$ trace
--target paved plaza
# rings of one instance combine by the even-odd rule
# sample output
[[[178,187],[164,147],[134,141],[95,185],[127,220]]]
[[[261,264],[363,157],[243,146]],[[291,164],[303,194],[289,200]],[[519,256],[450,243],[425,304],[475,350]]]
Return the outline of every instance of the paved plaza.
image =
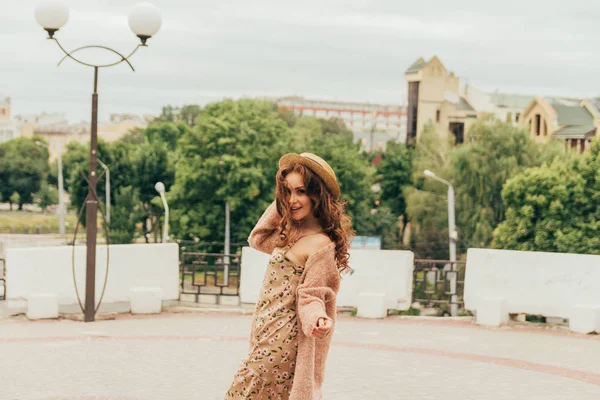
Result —
[[[465,399],[488,400],[519,399],[600,400],[600,338],[538,328],[514,327],[491,329],[477,327],[466,321],[388,318],[379,322],[343,316],[338,321],[329,360],[323,400],[372,399]],[[179,314],[167,313],[158,316],[138,317],[128,316],[86,324],[69,320],[30,322],[23,318],[0,319],[0,400],[130,400],[223,399],[238,364],[247,349],[247,339],[251,316],[228,313],[197,313]]]

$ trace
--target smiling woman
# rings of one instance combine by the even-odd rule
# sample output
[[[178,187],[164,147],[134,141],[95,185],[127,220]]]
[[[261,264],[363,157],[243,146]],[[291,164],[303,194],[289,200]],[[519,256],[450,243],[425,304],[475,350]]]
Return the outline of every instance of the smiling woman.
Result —
[[[340,282],[340,272],[348,268],[348,241],[353,233],[349,217],[344,212],[345,203],[340,200],[340,189],[333,169],[321,158],[313,154],[286,154],[280,159],[276,182],[276,200],[265,212],[251,233],[249,241],[252,247],[271,255],[254,314],[248,356],[243,360],[225,399],[281,399],[288,400],[321,399],[321,388],[324,378],[325,364],[335,320],[337,295]]]

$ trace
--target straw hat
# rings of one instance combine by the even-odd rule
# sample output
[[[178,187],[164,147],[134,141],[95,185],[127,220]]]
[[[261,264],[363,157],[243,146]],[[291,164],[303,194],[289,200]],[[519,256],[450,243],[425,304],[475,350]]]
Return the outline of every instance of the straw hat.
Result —
[[[280,158],[279,163],[279,168],[282,169],[290,167],[296,164],[300,164],[308,168],[322,179],[329,190],[336,199],[340,197],[340,188],[333,170],[325,160],[314,154],[310,153],[303,153],[299,154],[293,153],[289,153]]]

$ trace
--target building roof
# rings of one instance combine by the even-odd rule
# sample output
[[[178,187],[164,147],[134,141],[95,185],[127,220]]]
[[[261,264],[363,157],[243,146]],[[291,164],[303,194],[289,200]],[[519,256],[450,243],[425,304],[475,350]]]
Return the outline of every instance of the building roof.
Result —
[[[555,111],[557,116],[557,124],[564,127],[553,133],[554,137],[566,139],[571,138],[584,139],[587,135],[595,133],[594,119],[594,115],[583,105],[577,100],[553,99],[550,104]]]
[[[497,107],[509,108],[514,109],[525,109],[531,102],[536,97],[527,95],[511,94],[495,92],[490,94],[490,101]]]
[[[460,98],[457,104],[457,110],[466,111],[475,111],[474,109],[468,102],[464,97],[460,97]]]
[[[417,60],[407,69],[405,73],[415,73],[421,70],[427,63],[423,58],[420,58]]]
[[[571,138],[576,139],[583,139],[589,134],[593,134],[595,131],[595,127],[592,125],[586,125],[584,126],[567,126],[557,131],[553,134],[553,138],[554,137],[565,139]]]
[[[594,117],[586,108],[580,105],[569,105],[557,102],[552,102],[551,105],[556,112],[559,125],[578,126],[593,126],[594,122]]]

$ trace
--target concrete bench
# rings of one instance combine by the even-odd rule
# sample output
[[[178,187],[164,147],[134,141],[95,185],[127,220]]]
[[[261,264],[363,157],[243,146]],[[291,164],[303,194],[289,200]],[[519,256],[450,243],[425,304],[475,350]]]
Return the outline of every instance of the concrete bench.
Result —
[[[26,314],[28,319],[34,320],[39,319],[51,319],[59,317],[59,308],[58,297],[56,294],[44,293],[32,294],[28,297]]]
[[[131,288],[130,293],[131,314],[154,314],[162,312],[162,301],[163,293],[161,288],[151,288],[138,287],[134,288]]]
[[[571,314],[569,318],[569,326],[572,331],[585,334],[596,332],[600,333],[600,305],[577,305],[571,309]]]
[[[358,297],[357,314],[358,317],[367,318],[385,318],[387,315],[386,301],[386,297],[385,293],[381,293],[361,292]]]
[[[507,309],[507,299],[500,297],[488,297],[480,299],[476,311],[476,322],[478,325],[493,326],[497,327],[508,322],[509,316]]]

